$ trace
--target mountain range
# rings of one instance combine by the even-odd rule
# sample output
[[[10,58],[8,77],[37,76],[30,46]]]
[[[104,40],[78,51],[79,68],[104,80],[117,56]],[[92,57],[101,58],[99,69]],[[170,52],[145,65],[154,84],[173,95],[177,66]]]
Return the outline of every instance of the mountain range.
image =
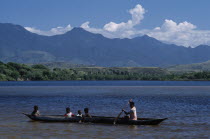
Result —
[[[130,39],[126,38],[122,39],[117,38],[113,39],[107,38],[99,34],[95,34],[87,31],[81,28],[74,28],[70,31],[66,33],[61,35],[49,36],[44,36],[29,32],[25,28],[21,26],[8,23],[0,23],[0,61],[7,62],[30,63],[59,62],[65,62],[77,64],[90,65],[109,67],[164,67],[173,65],[184,64],[188,64],[204,62],[210,60],[210,47],[205,45],[201,45],[194,48],[188,47],[179,46],[172,44],[166,44],[162,42],[150,37],[146,35]]]

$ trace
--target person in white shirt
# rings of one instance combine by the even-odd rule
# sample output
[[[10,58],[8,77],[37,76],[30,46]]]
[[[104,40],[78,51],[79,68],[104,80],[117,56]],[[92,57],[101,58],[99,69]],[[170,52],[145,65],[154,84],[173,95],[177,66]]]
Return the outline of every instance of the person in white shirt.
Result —
[[[126,115],[130,114],[130,120],[137,120],[137,115],[136,108],[134,102],[130,102],[130,106],[131,110],[128,112],[126,112],[123,108],[122,112],[123,110]]]
[[[74,114],[71,112],[69,107],[67,107],[66,110],[66,114],[64,116],[68,118],[74,117]]]
[[[77,118],[78,117],[83,117],[81,110],[78,110]]]

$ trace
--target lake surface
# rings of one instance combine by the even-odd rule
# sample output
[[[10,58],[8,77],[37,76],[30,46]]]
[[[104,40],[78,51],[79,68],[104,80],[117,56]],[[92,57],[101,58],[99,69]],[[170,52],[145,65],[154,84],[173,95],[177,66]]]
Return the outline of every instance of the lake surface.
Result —
[[[111,81],[51,81],[49,82],[46,81],[42,82],[0,82],[0,137],[5,138],[39,138],[43,137],[50,138],[105,138],[103,139],[112,138],[209,138],[210,134],[210,82],[206,81],[190,81],[192,82],[184,81]],[[91,115],[117,116],[124,106],[128,111],[127,101],[132,98],[136,105],[138,117],[157,118],[170,118],[157,126],[139,126],[117,125],[89,124],[65,123],[47,123],[33,122],[20,113],[31,113],[34,105],[39,105],[41,114],[57,115],[65,113],[65,108],[69,106],[74,114],[78,110],[82,110],[86,107],[89,107]]]

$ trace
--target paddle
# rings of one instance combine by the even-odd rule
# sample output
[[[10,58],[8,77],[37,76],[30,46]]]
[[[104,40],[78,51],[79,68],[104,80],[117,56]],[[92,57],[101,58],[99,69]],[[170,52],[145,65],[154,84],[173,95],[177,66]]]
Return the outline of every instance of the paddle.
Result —
[[[115,125],[120,116],[123,112],[122,110],[115,119],[113,123]],[[125,107],[123,109],[129,104],[130,101],[131,103],[132,99],[131,99],[127,102],[129,103],[126,103]]]

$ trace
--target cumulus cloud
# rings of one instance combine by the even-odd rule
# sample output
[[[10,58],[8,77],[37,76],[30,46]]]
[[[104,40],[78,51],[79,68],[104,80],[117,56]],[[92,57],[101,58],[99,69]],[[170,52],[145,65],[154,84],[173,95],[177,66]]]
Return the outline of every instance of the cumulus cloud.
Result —
[[[136,36],[147,35],[151,37],[153,37],[161,41],[178,45],[186,46],[187,47],[189,46],[194,47],[199,45],[204,44],[210,45],[210,30],[198,30],[196,26],[196,25],[186,21],[179,23],[174,22],[176,21],[166,19],[161,26],[149,30],[147,29],[136,29],[135,26],[141,23],[141,22],[144,18],[144,13],[145,15],[146,11],[140,4],[137,4],[134,8],[129,10],[129,14],[131,14],[131,18],[129,19],[125,22],[118,23],[112,22],[110,22],[106,24],[101,28],[95,28],[90,26],[90,22],[88,21],[82,24],[80,27],[88,31],[93,33],[97,33],[101,34],[106,37],[111,38],[132,38]],[[48,31],[44,31],[34,28],[29,27],[25,27],[27,30],[38,34],[50,36],[64,33],[71,30],[73,28],[69,25],[66,27],[62,27],[52,28],[52,29]]]
[[[175,22],[171,20],[165,20],[165,21],[161,27],[157,27],[152,30],[145,30],[143,33],[155,38],[162,41],[179,45],[188,46],[194,47],[203,44],[210,44],[210,31],[197,30],[197,27],[191,23],[187,22],[186,21],[178,24]]]
[[[94,33],[102,34],[104,36],[108,38],[120,38],[124,38],[128,36],[127,34],[123,36],[123,34],[121,34],[118,32],[112,32],[105,30],[102,28],[97,28],[91,27],[89,26],[90,22],[88,21],[84,23],[80,26],[80,27],[86,30],[87,31]],[[123,32],[125,32],[124,30]]]
[[[131,19],[130,19],[126,22],[117,23],[113,22],[110,22],[104,25],[103,28],[94,28],[89,26],[90,22],[89,21],[84,23],[79,27],[81,27],[88,31],[95,33],[98,33],[104,35],[105,37],[112,38],[130,38],[136,34],[136,31],[134,27],[139,24],[140,24],[144,17],[145,12],[146,12],[144,8],[139,4],[137,4],[134,8],[129,10],[129,12],[131,15]]]
[[[61,34],[63,34],[71,30],[72,28],[70,24],[65,27],[59,27],[61,26],[54,28],[50,29],[49,31],[45,31],[41,30],[31,27],[25,27],[25,29],[33,33],[39,34],[40,35],[51,36]]]
[[[90,22],[88,21],[84,23],[79,27],[86,29],[91,28],[89,26]]]
[[[104,30],[111,32],[121,31],[131,29],[136,25],[140,23],[143,18],[144,18],[145,10],[140,4],[137,4],[134,9],[129,10],[129,12],[132,16],[132,19],[128,20],[127,22],[123,22],[119,23],[112,22],[105,24],[103,28],[104,28]]]

